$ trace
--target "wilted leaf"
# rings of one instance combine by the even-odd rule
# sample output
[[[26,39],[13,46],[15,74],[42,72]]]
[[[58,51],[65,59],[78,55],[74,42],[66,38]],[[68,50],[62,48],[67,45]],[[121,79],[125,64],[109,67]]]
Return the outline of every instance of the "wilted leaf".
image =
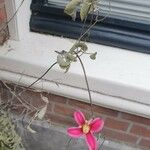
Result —
[[[69,65],[70,67],[70,62],[69,61],[65,61],[63,56],[62,55],[58,55],[57,58],[57,62],[62,69],[64,69],[68,67]]]
[[[80,48],[81,48],[82,51],[86,51],[88,48],[86,44],[82,42],[77,42],[79,43],[75,43],[70,50],[71,54],[75,49]]]
[[[86,18],[89,13],[91,6],[92,3],[91,0],[84,0],[84,1],[81,7],[80,13],[80,17],[82,21]]]
[[[31,128],[29,124],[27,127],[27,131],[28,130],[32,133],[36,133],[36,131]]]
[[[47,105],[45,105],[38,113],[37,115],[38,119],[42,120],[44,117],[46,113],[47,109]]]
[[[65,71],[66,74],[69,70],[70,66],[68,66]]]
[[[81,2],[81,0],[71,0],[66,6],[64,12],[69,15],[71,16],[75,16],[76,12],[77,5],[78,6],[79,6]]]
[[[72,54],[68,52],[68,53],[65,54],[65,56],[66,60],[76,62],[77,60],[77,58]]]
[[[97,52],[96,52],[92,54],[91,53],[90,58],[93,60],[97,59],[96,58]]]
[[[41,94],[41,98],[44,102],[48,104],[49,102],[48,98],[44,96]]]

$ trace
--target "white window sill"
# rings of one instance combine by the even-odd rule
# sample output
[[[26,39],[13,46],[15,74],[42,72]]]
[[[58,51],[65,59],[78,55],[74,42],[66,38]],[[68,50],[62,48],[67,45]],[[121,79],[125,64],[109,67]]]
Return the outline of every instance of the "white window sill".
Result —
[[[97,58],[95,61],[91,61],[87,56],[83,57],[84,65],[85,65],[92,93],[93,101],[95,104],[114,109],[150,118],[150,55],[143,54],[106,46],[88,43],[89,49],[91,51],[98,52]],[[52,36],[29,32],[29,27],[30,9],[29,11],[30,2],[25,1],[17,16],[18,25],[19,41],[15,41],[11,40],[7,42],[4,46],[0,48],[0,79],[10,81],[24,85],[29,85],[45,72],[50,65],[56,61],[56,54],[54,51],[68,50],[74,42],[73,40]],[[59,95],[65,96],[81,100],[88,102],[88,94],[85,89],[86,87],[83,75],[83,72],[79,63],[73,63],[68,73],[64,74],[61,69],[58,68],[58,66],[52,69],[44,78],[45,80],[34,85],[34,88],[41,88]],[[60,86],[58,86],[52,81],[58,82]],[[16,0],[16,4],[21,1],[20,0]],[[22,75],[21,81],[19,80]]]

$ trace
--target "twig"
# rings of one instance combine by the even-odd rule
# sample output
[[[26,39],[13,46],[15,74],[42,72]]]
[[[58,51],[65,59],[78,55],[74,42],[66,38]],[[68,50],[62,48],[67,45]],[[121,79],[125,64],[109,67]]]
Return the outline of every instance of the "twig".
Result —
[[[66,150],[69,150],[69,145],[71,142],[72,138],[71,138],[67,141]]]
[[[23,102],[21,98],[13,92],[12,91],[11,88],[6,83],[3,83],[5,86],[10,91],[11,94],[14,95],[25,108],[32,110],[29,106],[32,106],[32,108],[34,108],[36,110],[36,108],[33,106],[32,105],[25,101]],[[28,105],[30,105],[28,106]]]
[[[100,150],[101,150],[101,149],[103,146],[105,141],[105,137],[103,137],[103,141],[100,146],[99,149]]]

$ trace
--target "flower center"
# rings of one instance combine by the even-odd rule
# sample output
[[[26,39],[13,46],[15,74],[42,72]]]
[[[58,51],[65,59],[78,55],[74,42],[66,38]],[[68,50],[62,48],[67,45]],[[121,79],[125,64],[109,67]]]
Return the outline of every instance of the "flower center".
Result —
[[[90,126],[88,124],[84,124],[82,127],[82,130],[84,134],[85,134],[89,133],[90,129]]]

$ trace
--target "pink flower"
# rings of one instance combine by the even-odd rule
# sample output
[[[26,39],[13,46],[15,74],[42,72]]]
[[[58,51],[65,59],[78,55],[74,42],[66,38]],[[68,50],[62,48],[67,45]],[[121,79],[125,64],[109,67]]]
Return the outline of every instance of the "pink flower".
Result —
[[[102,129],[104,125],[104,121],[99,118],[97,118],[90,120],[89,121],[85,120],[85,118],[84,114],[80,111],[76,111],[75,113],[74,111],[74,118],[78,125],[78,127],[74,127],[68,128],[67,132],[69,136],[73,137],[74,138],[78,138],[83,135],[85,136],[85,139],[88,146],[89,150],[97,150],[98,148],[97,140],[96,139],[93,134],[94,133],[100,132]]]

